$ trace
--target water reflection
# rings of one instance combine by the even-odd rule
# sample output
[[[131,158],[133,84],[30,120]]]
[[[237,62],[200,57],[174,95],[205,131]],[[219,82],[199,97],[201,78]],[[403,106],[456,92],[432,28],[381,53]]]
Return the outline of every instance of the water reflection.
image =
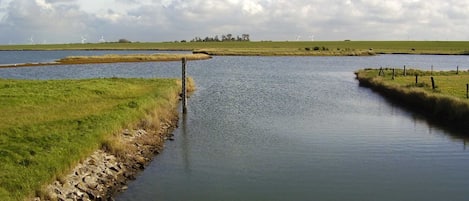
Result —
[[[189,115],[187,112],[186,113],[182,113],[181,131],[182,154],[183,162],[185,169],[186,172],[190,174],[190,166],[191,168],[189,157],[190,159],[190,141],[188,136],[187,125],[187,115]]]
[[[443,134],[448,135],[454,139],[460,140],[464,142],[469,140],[469,136],[467,130],[469,125],[465,126],[456,126],[452,124],[447,123],[425,116],[425,111],[420,110],[416,110],[416,109],[412,107],[402,103],[398,98],[395,99],[386,97],[382,97],[382,101],[389,105],[391,109],[390,114],[395,115],[399,115],[400,113],[404,113],[410,116],[414,123],[414,126],[424,123],[428,128],[428,133],[431,134],[437,133],[438,134]],[[385,96],[378,92],[361,85],[358,85],[362,88],[368,89],[369,90],[374,92],[372,93],[380,94],[380,96]],[[435,128],[437,131],[435,132]]]
[[[464,186],[469,185],[469,173],[465,170],[469,163],[469,155],[459,146],[465,142],[462,138],[455,141],[451,134],[391,102],[368,89],[359,87],[353,76],[352,69],[358,69],[376,58],[320,58],[222,57],[199,65],[192,65],[192,74],[200,88],[189,101],[191,106],[177,133],[188,138],[179,140],[178,146],[171,146],[151,164],[151,168],[160,170],[147,174],[117,200],[145,200],[150,198],[165,200],[361,200],[437,200],[443,199],[464,200],[466,193]],[[151,190],[147,190],[142,184],[151,185]],[[151,174],[152,180],[147,179]]]

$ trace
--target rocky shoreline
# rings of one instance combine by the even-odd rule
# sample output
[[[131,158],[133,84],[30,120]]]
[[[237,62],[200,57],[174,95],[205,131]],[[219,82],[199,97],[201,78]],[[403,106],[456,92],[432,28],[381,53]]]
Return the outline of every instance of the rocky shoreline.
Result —
[[[127,129],[120,133],[119,139],[129,148],[123,156],[117,156],[104,148],[96,151],[90,156],[81,162],[69,173],[50,184],[40,193],[42,197],[35,197],[32,201],[63,201],[114,200],[113,196],[127,189],[127,183],[131,180],[135,180],[137,174],[145,168],[156,154],[162,150],[166,140],[173,140],[173,130],[177,127],[178,118],[174,117],[171,121],[161,122],[159,128],[151,128],[155,126],[144,126],[144,123],[132,130]]]

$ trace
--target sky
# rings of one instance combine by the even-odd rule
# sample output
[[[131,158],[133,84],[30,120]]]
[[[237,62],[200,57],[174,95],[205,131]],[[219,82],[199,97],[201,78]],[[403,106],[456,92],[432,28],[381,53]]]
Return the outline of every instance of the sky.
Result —
[[[270,40],[275,41],[297,41],[386,40],[469,40],[469,1],[462,0],[264,0],[0,0],[0,44],[15,44],[72,43],[110,41],[125,39],[132,41],[151,42],[190,40],[197,37],[250,34],[250,39],[254,41]]]

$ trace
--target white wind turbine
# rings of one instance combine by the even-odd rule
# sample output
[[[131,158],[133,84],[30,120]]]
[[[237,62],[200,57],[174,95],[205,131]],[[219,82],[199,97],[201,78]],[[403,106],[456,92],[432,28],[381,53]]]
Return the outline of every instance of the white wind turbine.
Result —
[[[30,44],[34,44],[34,40],[32,35],[28,40]]]
[[[302,36],[298,35],[297,34],[296,41],[300,41],[301,37]]]
[[[84,44],[87,39],[83,36],[81,36],[81,40],[82,38],[81,43]]]
[[[105,43],[106,42],[103,35],[102,37],[101,35],[101,38],[99,40],[100,43]]]
[[[314,34],[312,34],[311,37],[311,41],[314,41]]]

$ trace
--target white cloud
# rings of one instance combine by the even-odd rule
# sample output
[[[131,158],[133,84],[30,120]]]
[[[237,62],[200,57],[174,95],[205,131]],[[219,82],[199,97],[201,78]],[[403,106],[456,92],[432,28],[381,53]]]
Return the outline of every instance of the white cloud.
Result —
[[[242,6],[242,10],[246,13],[250,15],[254,15],[259,13],[263,11],[264,10],[262,6],[258,3],[253,1],[244,1]]]
[[[35,0],[36,4],[43,9],[50,10],[52,10],[52,5],[48,3],[44,0]]]
[[[107,12],[101,12],[96,14],[96,17],[105,21],[108,21],[114,23],[119,23],[120,20],[125,17],[124,15],[119,13],[112,10],[107,10]]]
[[[144,0],[48,0],[0,0],[0,43],[14,42],[25,43],[32,34],[39,40],[43,39],[52,42],[80,42],[80,35],[86,35],[97,40],[103,35],[109,40],[124,38],[141,41],[166,41],[190,39],[196,36],[210,36],[231,33],[235,35],[249,32],[252,40],[293,40],[300,34],[305,41],[314,33],[316,40],[342,40],[346,39],[357,40],[404,40],[408,39],[421,40],[469,40],[469,2],[457,0],[440,1],[436,0],[385,0],[248,0],[164,0],[158,1]]]

